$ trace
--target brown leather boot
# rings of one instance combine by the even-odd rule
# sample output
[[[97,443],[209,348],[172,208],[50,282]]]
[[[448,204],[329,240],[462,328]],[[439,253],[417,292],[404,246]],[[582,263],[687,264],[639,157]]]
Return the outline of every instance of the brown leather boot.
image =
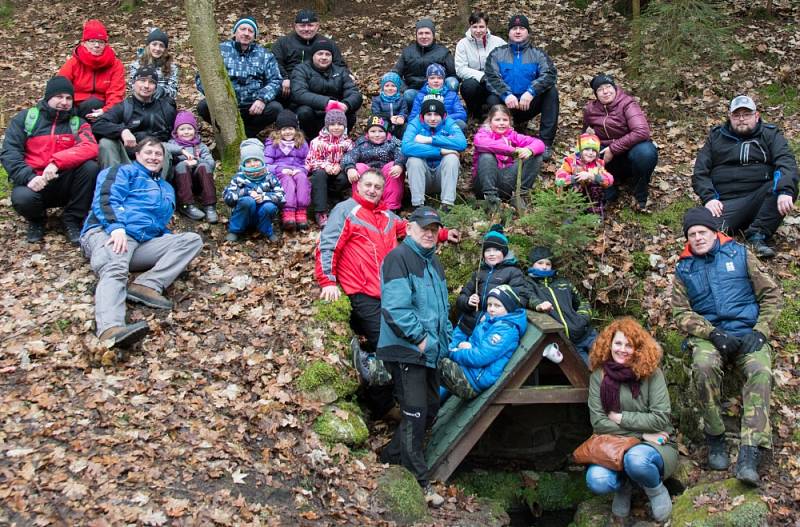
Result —
[[[112,327],[105,330],[98,338],[102,341],[113,340],[112,346],[125,348],[130,347],[143,338],[149,333],[149,327],[146,322],[141,321],[132,324]]]
[[[173,305],[172,301],[162,295],[158,292],[151,288],[134,283],[131,283],[127,289],[127,300],[140,303],[152,308],[163,309],[172,309]]]

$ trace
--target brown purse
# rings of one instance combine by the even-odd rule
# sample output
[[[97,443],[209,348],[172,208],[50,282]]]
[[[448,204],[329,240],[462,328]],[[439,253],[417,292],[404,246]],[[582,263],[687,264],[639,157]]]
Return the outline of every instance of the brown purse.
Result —
[[[596,464],[612,470],[619,471],[623,470],[623,459],[625,452],[634,446],[640,443],[640,440],[634,437],[623,436],[608,434],[594,434],[573,451],[573,459],[578,464]]]

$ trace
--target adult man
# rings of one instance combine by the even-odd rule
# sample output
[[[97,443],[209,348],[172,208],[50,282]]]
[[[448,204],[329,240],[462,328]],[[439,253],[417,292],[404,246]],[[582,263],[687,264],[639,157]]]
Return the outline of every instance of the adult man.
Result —
[[[332,41],[319,37],[311,47],[311,63],[302,63],[296,66],[292,74],[292,100],[297,105],[296,112],[301,128],[309,141],[318,135],[324,123],[326,107],[330,101],[342,102],[346,107],[347,125],[350,130],[355,126],[356,114],[362,103],[363,99],[347,68],[333,63],[334,49]]]
[[[279,92],[283,78],[273,54],[254,41],[258,36],[258,25],[252,17],[242,17],[233,25],[233,39],[220,43],[220,52],[226,69],[234,90],[247,137],[254,138],[267,126],[275,122],[278,114],[283,108],[281,104],[275,100]],[[206,98],[198,103],[197,112],[207,122],[212,123],[212,119]],[[195,78],[197,89],[204,94],[199,72]]]
[[[714,127],[696,159],[692,181],[694,191],[714,216],[722,219],[723,228],[731,233],[742,231],[758,257],[769,258],[775,256],[775,251],[766,244],[780,225],[783,218],[793,209],[798,193],[798,172],[796,160],[782,132],[774,125],[762,122],[754,102],[750,97],[739,95],[730,102],[729,119],[725,124]]]
[[[33,108],[21,111],[11,121],[7,129],[0,159],[12,185],[11,201],[15,210],[28,221],[26,238],[29,243],[43,240],[47,208],[64,206],[62,220],[66,235],[71,243],[78,244],[82,222],[89,208],[99,167],[96,162],[98,147],[89,124],[77,116],[73,107],[73,86],[66,77],[56,76],[47,82],[43,99]]]
[[[485,76],[488,88],[491,93],[487,99],[488,105],[504,104],[510,109],[517,127],[524,127],[525,123],[537,115],[541,114],[541,124],[539,134],[546,147],[543,158],[546,162],[552,155],[552,145],[556,134],[559,111],[559,98],[556,85],[557,77],[557,70],[551,59],[542,49],[531,46],[529,41],[530,29],[528,19],[523,15],[515,15],[510,18],[508,25],[508,44],[496,48],[490,53],[485,66]]]
[[[460,165],[458,153],[466,149],[466,139],[461,129],[455,121],[446,116],[443,100],[439,95],[428,95],[424,98],[419,117],[409,122],[402,140],[402,153],[407,157],[406,168],[411,194],[412,206],[424,205],[426,192],[435,192],[440,189],[441,193],[442,210],[447,211],[455,203],[457,182]]]
[[[771,384],[771,352],[767,341],[771,325],[780,313],[781,295],[776,283],[758,267],[758,260],[742,245],[718,231],[718,221],[707,208],[697,207],[687,211],[683,221],[684,233],[688,241],[677,265],[672,299],[675,322],[688,336],[685,344],[692,353],[692,366],[694,381],[703,410],[703,418],[708,446],[708,463],[713,470],[726,470],[729,463],[724,434],[725,427],[720,414],[720,392],[723,362],[732,362],[747,378],[742,391],[743,397],[739,452],[736,473],[737,479],[754,486],[759,482],[757,468],[762,449],[771,449],[769,411]]]
[[[438,412],[440,378],[437,366],[440,359],[447,356],[447,350],[452,334],[452,327],[448,317],[448,293],[443,269],[435,253],[437,241],[442,222],[436,210],[424,206],[416,209],[409,218],[408,237],[385,257],[381,271],[381,321],[377,357],[382,360],[392,375],[394,383],[394,394],[400,406],[402,419],[391,441],[381,452],[381,461],[401,464],[412,472],[424,490],[427,501],[435,506],[441,505],[445,500],[430,487],[423,443],[426,432],[432,425]]]
[[[163,142],[169,140],[177,112],[172,99],[168,98],[153,99],[158,81],[156,70],[151,66],[143,66],[136,71],[133,87],[133,93],[101,116],[93,126],[93,132],[99,139],[99,161],[102,168],[107,168],[116,165],[129,163],[134,157],[133,150],[139,141],[146,137],[155,137]],[[163,162],[162,177],[169,178],[171,167],[171,158],[167,155]]]
[[[310,49],[317,40],[323,38],[328,40],[331,44],[333,63],[344,68],[348,67],[338,47],[333,39],[319,35],[320,25],[318,16],[313,10],[302,10],[297,13],[294,23],[294,31],[277,39],[271,49],[277,61],[282,78],[280,98],[284,101],[289,102],[291,95],[291,76],[296,66],[304,62],[310,62],[313,54]]]
[[[407,102],[409,108],[413,107],[414,100],[419,89],[425,84],[427,68],[432,64],[437,63],[445,67],[446,73],[445,83],[449,89],[457,93],[459,84],[455,71],[454,59],[449,49],[435,41],[435,25],[430,18],[419,19],[415,26],[415,42],[404,48],[393,69],[402,78],[405,88],[403,95]]]

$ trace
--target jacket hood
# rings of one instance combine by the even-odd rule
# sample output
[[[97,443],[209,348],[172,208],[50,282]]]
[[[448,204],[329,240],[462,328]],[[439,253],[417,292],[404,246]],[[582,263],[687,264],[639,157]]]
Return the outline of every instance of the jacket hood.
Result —
[[[62,122],[70,119],[76,112],[74,104],[70,110],[65,111],[52,108],[48,105],[46,100],[43,97],[37,104],[38,109],[39,107],[40,115],[44,114],[50,121]]]
[[[486,315],[490,324],[495,324],[503,322],[514,325],[522,335],[527,328],[526,309],[520,308],[507,314],[492,318]]]
[[[707,254],[702,256],[712,255],[716,253],[720,248],[733,240],[734,239],[729,236],[721,232],[717,232],[717,241],[712,249]],[[679,259],[693,258],[697,256],[691,252],[690,246],[688,241],[687,241],[681,254],[680,255]]]
[[[74,50],[73,55],[80,63],[89,68],[95,70],[108,68],[113,65],[117,57],[115,52],[111,46],[106,45],[101,55],[97,56],[93,55],[80,43]]]

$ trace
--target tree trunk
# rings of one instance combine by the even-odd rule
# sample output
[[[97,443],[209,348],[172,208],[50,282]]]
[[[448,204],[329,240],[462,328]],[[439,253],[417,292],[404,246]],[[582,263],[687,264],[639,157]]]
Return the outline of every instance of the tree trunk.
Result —
[[[219,50],[213,0],[184,0],[185,8],[195,60],[197,65],[212,119],[212,125],[215,130],[218,152],[221,158],[225,175],[235,172],[239,160],[239,145],[245,138],[244,126],[238,110],[238,102]]]
[[[631,72],[634,77],[638,77],[640,68],[642,47],[641,40],[641,7],[640,0],[632,0],[631,4],[632,18],[632,43],[630,56]]]

